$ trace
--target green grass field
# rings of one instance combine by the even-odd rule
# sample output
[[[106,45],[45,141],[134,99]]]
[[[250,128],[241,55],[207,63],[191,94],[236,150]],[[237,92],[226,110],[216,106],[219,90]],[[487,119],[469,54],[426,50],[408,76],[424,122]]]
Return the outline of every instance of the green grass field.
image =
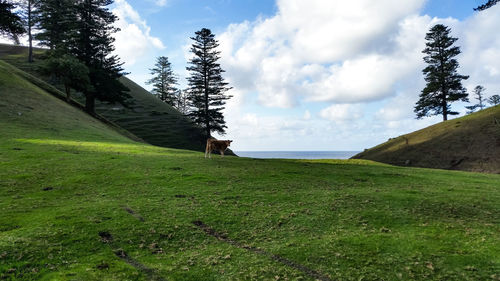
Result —
[[[264,160],[232,157],[205,159],[200,152],[162,148],[132,141],[116,131],[48,94],[11,71],[5,63],[0,62],[0,280],[346,280],[500,280],[500,175],[396,167],[363,160]]]

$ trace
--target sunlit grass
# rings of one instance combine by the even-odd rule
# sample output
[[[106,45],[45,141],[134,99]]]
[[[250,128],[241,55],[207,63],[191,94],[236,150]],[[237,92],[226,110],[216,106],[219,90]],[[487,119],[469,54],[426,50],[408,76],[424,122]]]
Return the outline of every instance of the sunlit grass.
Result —
[[[147,155],[166,156],[184,155],[189,154],[199,156],[201,154],[189,151],[177,150],[142,144],[103,142],[76,141],[72,140],[37,139],[16,139],[17,142],[26,143],[55,146],[62,146],[82,151],[103,152],[135,154]]]

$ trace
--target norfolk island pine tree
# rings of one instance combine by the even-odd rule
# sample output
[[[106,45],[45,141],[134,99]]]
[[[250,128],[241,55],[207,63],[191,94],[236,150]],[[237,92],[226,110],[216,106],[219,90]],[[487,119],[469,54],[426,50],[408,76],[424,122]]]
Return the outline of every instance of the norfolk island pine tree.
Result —
[[[216,132],[220,134],[224,134],[227,127],[222,111],[227,100],[233,96],[225,94],[230,89],[221,74],[225,72],[217,61],[220,59],[220,51],[215,50],[219,45],[214,34],[208,29],[204,28],[195,33],[195,37],[190,38],[194,41],[191,50],[193,57],[190,61],[187,70],[191,72],[188,78],[188,104],[190,108],[189,116],[193,121],[204,129],[207,138],[211,138],[211,132]]]
[[[417,102],[414,111],[417,115],[418,119],[428,116],[443,114],[443,121],[447,120],[449,115],[458,115],[458,112],[452,111],[450,103],[457,101],[461,101],[468,102],[468,94],[461,81],[470,77],[458,74],[457,70],[459,66],[458,62],[454,57],[461,53],[460,48],[452,45],[459,39],[450,36],[450,28],[438,23],[426,34],[426,48],[422,51],[425,55],[424,60],[428,65],[423,71],[427,84],[420,94],[420,98]]]

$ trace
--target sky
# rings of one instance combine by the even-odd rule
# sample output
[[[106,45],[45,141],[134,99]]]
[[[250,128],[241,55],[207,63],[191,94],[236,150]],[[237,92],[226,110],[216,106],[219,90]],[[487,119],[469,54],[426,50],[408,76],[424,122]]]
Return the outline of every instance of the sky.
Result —
[[[443,117],[437,116],[416,120],[413,108],[425,83],[421,70],[425,67],[422,51],[425,46],[425,35],[432,26],[439,23],[449,26],[463,53],[457,57],[460,64],[459,73],[471,76],[464,84],[471,94],[475,85],[484,85],[486,97],[500,93],[500,36],[495,36],[500,25],[500,4],[484,12],[474,12],[473,9],[487,0],[355,0],[351,1],[329,0],[116,0],[110,8],[119,18],[116,24],[122,29],[116,36],[116,53],[120,56],[129,77],[147,89],[152,88],[146,82],[157,57],[167,56],[179,78],[181,88],[186,86],[185,78],[190,74],[185,70],[190,56],[189,49],[194,33],[203,28],[210,28],[220,43],[221,65],[225,72],[224,77],[233,88],[230,93],[234,97],[227,103],[224,113],[228,128],[226,134],[217,138],[233,140],[232,149],[238,151],[290,150],[295,151],[358,151],[375,146],[387,140],[440,122]],[[456,103],[452,106],[463,115],[466,111],[463,103]]]

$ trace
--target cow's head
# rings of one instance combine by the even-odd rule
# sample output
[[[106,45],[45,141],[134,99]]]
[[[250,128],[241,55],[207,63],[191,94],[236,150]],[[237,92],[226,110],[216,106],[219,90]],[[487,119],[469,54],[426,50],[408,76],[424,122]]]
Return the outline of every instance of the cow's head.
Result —
[[[232,141],[233,140],[226,140],[225,142],[228,147],[229,147]]]

